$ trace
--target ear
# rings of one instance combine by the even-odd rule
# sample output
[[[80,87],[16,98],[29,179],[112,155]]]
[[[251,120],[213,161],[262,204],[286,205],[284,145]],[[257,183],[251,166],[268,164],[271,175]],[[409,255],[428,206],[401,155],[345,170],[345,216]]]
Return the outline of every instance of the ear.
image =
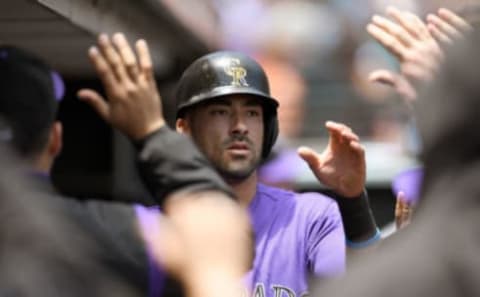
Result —
[[[190,128],[189,121],[185,118],[178,118],[176,121],[176,131],[183,134],[190,134]]]
[[[61,152],[63,145],[63,127],[61,123],[62,122],[56,121],[52,126],[49,137],[48,150],[47,150],[49,155],[54,158]]]

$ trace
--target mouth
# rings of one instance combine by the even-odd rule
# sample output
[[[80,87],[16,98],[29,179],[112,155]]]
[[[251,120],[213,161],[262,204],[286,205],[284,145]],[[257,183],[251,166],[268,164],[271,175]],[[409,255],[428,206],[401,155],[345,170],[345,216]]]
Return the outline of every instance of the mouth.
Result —
[[[242,142],[235,142],[233,143],[227,147],[227,149],[232,150],[249,150],[249,146],[246,143]]]
[[[237,154],[245,154],[249,152],[250,152],[250,148],[248,144],[244,142],[234,142],[227,147],[227,151]]]

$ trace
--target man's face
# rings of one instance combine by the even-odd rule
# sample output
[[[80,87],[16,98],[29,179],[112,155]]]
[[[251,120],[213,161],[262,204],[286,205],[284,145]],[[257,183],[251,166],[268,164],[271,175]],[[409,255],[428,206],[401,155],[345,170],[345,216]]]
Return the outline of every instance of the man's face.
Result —
[[[187,118],[178,120],[176,126],[183,125],[183,132],[189,134],[203,153],[222,176],[227,179],[240,180],[247,178],[254,172],[261,160],[262,144],[264,131],[263,110],[258,99],[253,96],[243,95],[233,95],[222,97],[197,106],[187,112]],[[182,125],[178,121],[183,121]]]

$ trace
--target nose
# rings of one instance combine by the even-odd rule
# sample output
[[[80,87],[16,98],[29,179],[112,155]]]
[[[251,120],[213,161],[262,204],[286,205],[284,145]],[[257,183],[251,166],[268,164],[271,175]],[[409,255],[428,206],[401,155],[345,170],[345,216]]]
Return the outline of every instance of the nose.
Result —
[[[247,135],[248,133],[248,127],[246,123],[245,118],[240,115],[237,114],[232,117],[231,132],[231,134],[236,135]]]

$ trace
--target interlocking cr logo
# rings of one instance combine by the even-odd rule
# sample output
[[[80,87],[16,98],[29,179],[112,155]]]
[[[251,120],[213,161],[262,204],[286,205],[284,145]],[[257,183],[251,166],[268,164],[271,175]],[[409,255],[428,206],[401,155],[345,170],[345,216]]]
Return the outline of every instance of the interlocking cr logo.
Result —
[[[229,64],[225,66],[224,70],[227,75],[232,77],[232,80],[231,85],[236,86],[248,86],[248,84],[245,78],[247,76],[247,72],[246,69],[241,66],[240,65],[240,60],[238,59],[230,59]]]

